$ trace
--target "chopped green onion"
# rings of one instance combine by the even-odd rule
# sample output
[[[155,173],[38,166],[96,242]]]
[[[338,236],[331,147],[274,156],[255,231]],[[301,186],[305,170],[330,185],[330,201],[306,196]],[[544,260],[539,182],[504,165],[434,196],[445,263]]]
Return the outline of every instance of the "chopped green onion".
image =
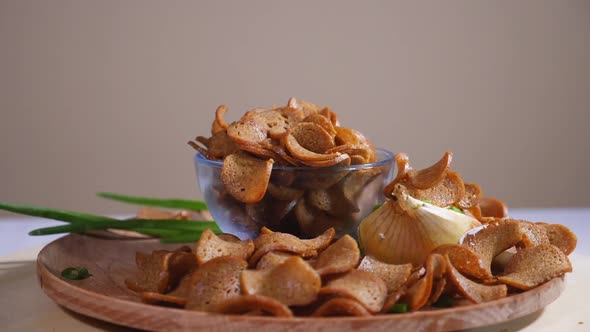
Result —
[[[372,212],[373,212],[379,209],[382,205],[383,204],[378,204],[374,206],[373,205]]]
[[[449,209],[456,212],[463,214],[464,214],[464,211],[460,208],[456,206],[450,206]]]
[[[91,222],[114,221],[117,219],[95,215],[71,211],[62,210],[45,208],[25,205],[10,204],[8,203],[0,202],[0,210],[4,210],[12,212],[36,217],[40,217],[50,219],[73,223],[78,222]]]
[[[143,234],[151,236],[164,237],[176,236],[184,234],[188,231],[184,230],[165,229],[147,228],[136,228],[132,230],[134,231]]]
[[[405,303],[396,303],[390,308],[389,313],[406,313],[408,310],[408,305]]]
[[[65,269],[61,272],[61,276],[64,278],[71,280],[80,280],[85,279],[91,276],[92,276],[86,268],[82,267],[72,268],[74,267],[70,267]]]
[[[51,219],[67,222],[68,224],[64,225],[48,227],[33,230],[28,234],[34,236],[67,233],[77,233],[100,230],[113,229],[131,230],[148,235],[157,236],[163,239],[167,242],[193,242],[199,239],[203,231],[209,228],[216,233],[222,232],[214,221],[187,221],[174,219],[168,220],[129,219],[123,220],[77,212],[30,206],[12,204],[0,202],[0,210],[5,210],[26,215]]]
[[[75,232],[83,232],[95,230],[116,229],[130,230],[145,229],[163,229],[190,232],[201,232],[210,227],[214,231],[219,231],[217,223],[209,221],[190,221],[168,220],[152,220],[130,219],[128,220],[116,220],[112,222],[78,223],[74,223],[67,225],[55,226],[38,229],[29,232],[29,235],[45,235]]]
[[[202,211],[208,209],[205,203],[201,201],[181,199],[164,199],[144,197],[123,195],[112,193],[102,192],[97,194],[97,196],[104,198],[126,203],[145,206],[149,206],[173,209],[177,209],[197,211]]]
[[[432,201],[429,199],[422,199],[423,202],[427,203],[432,204]]]
[[[432,304],[433,307],[444,308],[448,308],[454,306],[454,298],[451,296],[441,296],[436,302]]]

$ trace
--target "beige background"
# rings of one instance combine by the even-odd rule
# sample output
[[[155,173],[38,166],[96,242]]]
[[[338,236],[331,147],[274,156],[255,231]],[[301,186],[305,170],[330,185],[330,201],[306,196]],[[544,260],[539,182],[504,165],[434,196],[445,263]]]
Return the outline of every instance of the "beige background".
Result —
[[[95,199],[94,192],[105,191],[157,196],[199,197],[192,162],[193,151],[184,143],[196,135],[208,133],[216,105],[227,102],[232,120],[248,108],[284,103],[291,95],[333,107],[344,124],[365,132],[379,146],[408,153],[417,167],[425,166],[438,159],[446,148],[455,153],[454,167],[469,181],[480,183],[488,195],[501,197],[514,207],[590,206],[588,167],[590,163],[590,1],[446,1],[414,2],[308,1],[290,2],[268,1],[34,1],[0,0],[0,200],[106,213],[129,211],[128,207]]]

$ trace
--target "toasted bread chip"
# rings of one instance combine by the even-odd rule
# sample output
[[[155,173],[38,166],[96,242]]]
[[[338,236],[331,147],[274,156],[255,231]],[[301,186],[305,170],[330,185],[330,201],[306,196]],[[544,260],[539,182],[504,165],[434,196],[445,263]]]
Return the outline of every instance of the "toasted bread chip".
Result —
[[[191,247],[187,245],[184,245],[180,247],[175,250],[175,252],[179,252],[192,253],[192,251]]]
[[[149,255],[138,252],[136,255],[136,262],[140,272],[138,279],[126,279],[125,284],[132,290],[138,292],[144,292],[165,293],[176,286],[183,276],[195,269],[197,265],[196,259],[192,253],[188,252],[182,249],[176,251],[158,250],[154,251]]]
[[[295,108],[299,109],[302,111],[304,118],[312,114],[318,113],[324,109],[324,107],[308,102],[300,100],[295,102],[296,106]]]
[[[187,144],[194,148],[197,152],[204,156],[205,158],[210,159],[206,148],[192,141],[188,141]]]
[[[318,168],[305,172],[299,172],[296,176],[291,184],[292,187],[300,189],[308,189],[312,190],[329,188],[336,184],[352,171],[344,167],[339,167],[337,168]],[[347,166],[348,159],[345,158],[343,166]],[[335,166],[341,166],[340,164]]]
[[[242,242],[240,238],[232,234],[228,233],[220,233],[215,235],[220,239],[224,241],[229,242],[235,243]]]
[[[453,266],[463,274],[482,280],[491,280],[493,276],[486,264],[481,260],[477,254],[468,247],[463,245],[449,244],[444,244],[434,249],[431,253],[436,253],[448,256]]]
[[[361,165],[369,162],[363,157],[359,155],[353,155],[351,156],[350,157],[350,164],[353,165]]]
[[[227,299],[240,296],[240,275],[247,267],[247,262],[240,258],[232,256],[221,256],[213,259],[202,265],[191,275],[190,288],[186,305],[186,309],[192,310],[209,311],[213,311],[215,307]]]
[[[433,285],[430,297],[427,304],[431,304],[437,302],[440,297],[444,292],[446,288],[447,284],[447,280],[446,278],[442,278],[438,280],[433,282]]]
[[[176,288],[169,292],[165,295],[182,299],[185,299],[185,303],[188,298],[193,286],[193,275],[194,271],[192,272],[187,274],[183,276],[181,280],[179,282]]]
[[[321,280],[319,276],[311,266],[300,257],[295,256],[289,258],[279,265],[271,269],[265,270],[243,270],[240,278],[243,292],[247,295],[262,295],[274,298],[287,306],[296,305],[306,305],[315,301],[321,286]]]
[[[258,262],[256,266],[256,270],[266,270],[271,269],[285,262],[289,258],[296,255],[290,253],[277,251],[271,251],[264,255]]]
[[[325,151],[334,147],[334,140],[330,133],[329,133],[319,125],[311,122],[301,122],[293,127],[290,131],[290,134],[296,139],[300,146],[315,153],[325,153]]]
[[[310,250],[318,252],[324,249],[329,246],[331,242],[335,235],[335,230],[332,228],[327,229],[316,237],[311,239],[305,239],[300,241],[305,244],[308,248]],[[266,235],[271,234],[275,232],[268,228],[263,226],[260,230],[260,235]]]
[[[294,166],[300,166],[303,164],[296,159],[289,155],[286,151],[281,145],[273,143],[273,141],[268,139],[259,143],[261,148],[268,150],[283,160],[288,164]]]
[[[269,109],[263,108],[253,108],[255,109],[251,109],[245,112],[243,117],[241,118],[243,119],[247,119],[251,117],[257,113],[265,112]]]
[[[439,161],[431,166],[427,168],[419,170],[410,170],[408,173],[408,178],[412,186],[418,189],[428,189],[433,187],[442,182],[446,175],[449,167],[452,161],[452,152],[447,151]]]
[[[345,235],[333,244],[327,247],[319,256],[315,265],[316,271],[322,276],[347,272],[355,268],[358,264],[360,257],[360,251],[357,242],[350,235]]]
[[[512,258],[517,252],[517,248],[516,247],[512,247],[504,251],[495,257],[494,258],[492,262],[492,270],[496,275],[496,272],[503,272],[505,268],[505,267]],[[484,284],[485,283],[495,280],[496,279],[492,279],[488,280],[483,280]]]
[[[296,138],[292,134],[288,134],[281,139],[282,143],[291,154],[295,158],[302,162],[307,161],[319,161],[332,160],[337,158],[341,156],[341,153],[325,154],[316,153],[307,149],[300,145]]]
[[[429,200],[434,205],[445,207],[458,203],[465,194],[465,187],[463,181],[457,173],[449,170],[443,180],[435,186],[424,190],[412,188],[408,188],[410,195],[416,199],[425,200]]]
[[[310,246],[309,242],[302,240],[291,234],[278,232],[274,232],[267,234],[260,234],[258,238],[254,242],[256,250],[250,259],[250,265],[254,267],[260,258],[269,252],[274,251],[278,251],[291,253],[305,257],[313,257],[317,256],[317,250]]]
[[[266,195],[264,199],[257,203],[248,203],[244,205],[244,209],[247,215],[259,225],[267,225],[271,227],[279,227],[282,221],[294,207],[297,201],[282,201],[273,199],[270,195]]]
[[[270,297],[259,295],[246,295],[244,296],[232,297],[219,304],[215,310],[217,313],[226,314],[242,314],[254,312],[262,312],[277,317],[293,317],[292,311],[286,306],[280,302]]]
[[[261,159],[272,159],[282,166],[284,166],[288,163],[282,159],[279,155],[270,150],[262,148],[261,143],[256,143],[246,142],[238,145],[239,149],[247,152]]]
[[[368,152],[366,147],[361,146],[357,146],[346,144],[342,145],[339,145],[326,151],[326,153],[334,153],[338,152],[342,153],[346,153],[350,155],[358,155],[366,159],[368,155],[369,152]]]
[[[297,123],[301,121],[305,118],[303,111],[299,109],[293,107],[285,106],[287,107],[278,108],[277,111],[279,111],[282,115],[288,119],[289,123],[293,124]]]
[[[336,133],[335,141],[337,145],[352,145],[358,147],[365,148],[367,151],[367,155],[364,155],[366,163],[374,162],[376,159],[376,151],[374,147],[366,137],[361,133],[355,130],[349,128],[343,127],[335,127]]]
[[[145,303],[152,304],[161,304],[173,306],[177,307],[181,307],[181,308],[185,306],[187,302],[186,298],[166,294],[162,294],[153,292],[141,292],[141,301]]]
[[[482,192],[480,186],[476,184],[465,184],[465,193],[461,200],[459,201],[458,206],[464,210],[472,208],[478,205],[481,198]],[[481,209],[480,212],[481,214]]]
[[[225,114],[227,113],[228,109],[226,105],[221,105],[216,109],[215,116],[215,121],[217,122],[218,126],[226,130],[229,126],[225,119]]]
[[[361,192],[374,180],[381,174],[381,170],[378,168],[372,168],[370,169],[363,169],[355,171],[350,173],[340,182],[339,187],[348,203],[353,207],[353,211],[357,211],[358,207],[355,203]]]
[[[458,204],[465,196],[466,192],[465,185],[458,174],[449,170],[448,167],[452,159],[452,153],[446,152],[444,156],[435,164],[428,168],[417,171],[412,169],[409,165],[409,157],[404,153],[398,153],[395,157],[398,169],[398,173],[395,179],[384,188],[385,197],[392,198],[394,189],[397,184],[402,184],[408,188],[408,193],[415,198],[429,201],[433,204],[441,207],[445,207]],[[470,193],[464,204],[470,204],[474,198],[469,196],[476,196],[476,186],[469,186]]]
[[[506,218],[508,217],[508,211],[506,205],[501,201],[497,199],[489,197],[484,197],[480,199],[479,205],[481,212],[482,217]]]
[[[318,317],[341,316],[353,316],[362,317],[371,316],[371,314],[362,304],[355,300],[346,298],[333,298],[325,302],[312,313],[311,317]]]
[[[358,146],[364,143],[362,140],[365,137],[357,131],[350,128],[342,127],[335,127],[336,133],[336,141],[337,145],[347,145]]]
[[[537,246],[522,249],[515,254],[506,266],[504,271],[505,275],[497,277],[499,281],[516,288],[524,290],[529,290],[556,277],[563,275],[564,273],[572,271],[572,266],[567,256],[557,247],[551,244],[542,244]]]
[[[345,154],[340,154],[340,155],[332,159],[326,160],[302,160],[301,163],[308,166],[316,167],[320,167],[343,166],[349,166],[351,163],[351,159],[349,155]]]
[[[165,293],[170,288],[169,284],[170,276],[168,271],[169,267],[169,260],[172,254],[172,252],[165,250],[157,250],[159,251],[154,251],[149,255],[139,252],[136,253],[136,263],[140,272],[138,280],[125,280],[127,287],[136,292],[143,292],[147,291],[161,293]]]
[[[320,112],[317,112],[321,115],[327,118],[330,118],[331,113],[332,113],[329,108],[330,107],[325,107],[323,108],[322,108]]]
[[[211,134],[214,135],[220,132],[225,132],[227,128],[224,128],[219,125],[219,124],[215,119],[212,124],[211,130]]]
[[[487,273],[491,274],[491,266],[493,258],[508,249],[519,243],[523,237],[523,232],[518,222],[514,220],[499,220],[473,229],[467,232],[461,239],[460,244],[465,246],[472,250],[481,260],[480,266],[485,269]]]
[[[545,229],[549,238],[550,243],[563,251],[564,254],[569,255],[575,250],[578,243],[578,239],[574,233],[570,229],[563,225],[557,224],[541,224]]]
[[[414,311],[419,309],[426,305],[431,295],[434,283],[446,273],[447,268],[447,264],[444,257],[438,254],[430,254],[427,258],[425,264],[425,275],[410,287],[407,290],[404,296],[405,300],[408,304],[410,310]]]
[[[196,269],[198,265],[198,262],[195,256],[191,251],[190,247],[184,246],[179,248],[173,252],[169,259],[168,266],[168,271],[170,275],[169,284],[170,284],[169,289],[172,289],[178,285],[184,277]]]
[[[255,203],[259,201],[264,197],[269,181],[273,163],[272,159],[265,161],[261,160],[242,154],[233,154],[225,157],[221,172],[221,179],[226,189],[230,195],[239,201],[246,203]]]
[[[323,128],[330,136],[334,137],[336,134],[336,130],[335,130],[333,125],[329,118],[324,115],[317,113],[318,114],[313,114],[308,116],[304,118],[301,122],[307,122],[316,124]]]
[[[575,234],[567,227],[563,225],[559,224],[549,224],[539,223],[539,225],[545,229],[546,233],[551,244],[557,247],[561,250],[567,255],[572,253],[576,247],[577,243],[577,238]]]
[[[521,245],[525,247],[530,247],[542,244],[546,244],[550,243],[549,238],[544,227],[540,225],[530,222],[522,220],[518,221],[523,234]]]
[[[238,146],[231,140],[225,131],[219,131],[212,136],[208,141],[207,148],[208,156],[209,158],[222,159],[226,156],[231,154],[236,153],[240,150]]]
[[[264,226],[260,229],[260,234],[271,234],[275,232],[270,229]]]
[[[402,265],[389,264],[382,262],[371,256],[366,255],[362,260],[357,269],[374,273],[382,279],[386,284],[388,293],[395,292],[405,285],[411,273],[412,268],[412,264],[400,264]]]
[[[202,234],[196,246],[196,256],[199,266],[215,258],[223,256],[233,256],[248,260],[255,248],[252,240],[248,239],[248,240],[236,242],[232,241],[224,241],[216,235],[209,229],[206,229]]]
[[[507,287],[504,285],[485,285],[477,283],[465,277],[457,271],[450,260],[449,261],[447,256],[448,270],[447,274],[450,281],[456,288],[457,291],[468,300],[474,303],[480,303],[498,299],[501,298],[506,297],[507,293]]]
[[[210,139],[203,136],[198,136],[194,139],[201,144],[206,147],[208,147]]]
[[[297,202],[294,208],[294,213],[299,227],[304,233],[309,234],[314,232],[318,232],[317,225],[315,221],[314,211],[307,205],[305,197],[301,197]]]
[[[225,120],[224,117],[228,109],[225,105],[221,105],[216,109],[215,116],[215,120],[214,120],[212,125],[211,134],[214,135],[219,132],[226,131],[229,125],[228,124]]]
[[[335,228],[326,228],[322,233],[314,238],[301,240],[306,244],[309,248],[318,252],[322,251],[328,247],[332,241],[335,235]]]
[[[405,285],[406,287],[410,287],[413,285],[425,275],[426,271],[425,267],[423,266],[419,266],[421,267],[415,268],[413,269],[407,280]]]
[[[268,134],[271,138],[278,139],[287,133],[288,129],[294,124],[289,122],[287,118],[282,115],[278,110],[261,110],[263,111],[253,112],[245,115],[242,119],[256,123],[265,128]]]
[[[364,158],[367,164],[368,163],[376,161],[376,151],[374,147],[371,143],[367,141],[367,143],[360,146],[358,146],[348,152],[348,154],[355,155],[357,155]]]
[[[338,187],[332,187],[328,189],[308,190],[306,200],[311,207],[327,213],[330,215],[340,217],[345,217],[351,214],[351,213],[359,211],[358,206],[353,205],[355,201],[350,201],[344,197],[343,191]]]
[[[270,182],[267,189],[268,193],[273,197],[279,200],[286,201],[293,201],[297,200],[304,194],[304,190],[294,188],[285,186],[277,185]]]
[[[276,140],[280,140],[285,135],[286,135],[290,128],[296,125],[303,117],[303,113],[299,110],[287,107],[268,110],[258,110],[255,112],[249,112],[241,119],[252,121],[259,124],[267,130],[269,137]]]
[[[326,230],[332,228],[340,232],[344,225],[343,221],[340,218],[332,217],[321,211],[313,209],[307,205],[305,197],[301,197],[297,202],[293,210],[299,227],[303,234],[307,236],[315,236],[320,234]]]
[[[340,125],[337,114],[331,111],[330,112],[330,119],[334,127],[340,126]],[[326,107],[328,110],[330,109]]]
[[[359,270],[353,270],[340,277],[330,281],[320,290],[320,294],[336,295],[355,300],[364,305],[366,309],[373,313],[381,311],[387,295],[387,287],[382,279],[370,272]]]
[[[237,145],[254,144],[259,143],[267,138],[267,128],[256,122],[247,119],[232,123],[227,129],[227,134],[231,140],[233,140]]]
[[[483,221],[483,217],[481,213],[481,209],[478,204],[468,209],[464,209],[464,212],[467,214],[472,216],[482,223],[482,224],[486,223],[488,223]]]
[[[395,178],[388,184],[384,188],[383,192],[386,197],[392,198],[394,188],[396,184],[404,182],[410,169],[409,163],[409,159],[408,155],[402,152],[395,154],[394,158],[397,166],[397,173]]]
[[[402,287],[397,290],[388,294],[385,301],[384,305],[381,311],[381,313],[389,313],[389,312],[393,306],[395,304],[404,296],[406,291],[406,287]]]

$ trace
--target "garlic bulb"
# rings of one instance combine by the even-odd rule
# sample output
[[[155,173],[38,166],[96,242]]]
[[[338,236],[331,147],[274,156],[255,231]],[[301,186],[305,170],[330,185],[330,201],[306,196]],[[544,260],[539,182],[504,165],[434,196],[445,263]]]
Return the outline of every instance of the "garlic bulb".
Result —
[[[442,208],[414,198],[408,195],[406,188],[400,184],[396,184],[393,193],[396,200],[388,200],[378,209],[365,218],[361,223],[358,230],[360,247],[366,255],[370,255],[384,262],[395,264],[411,263],[416,266],[423,263],[431,250],[442,244],[456,244],[464,233],[473,228],[481,225],[479,221],[472,217],[446,208]]]

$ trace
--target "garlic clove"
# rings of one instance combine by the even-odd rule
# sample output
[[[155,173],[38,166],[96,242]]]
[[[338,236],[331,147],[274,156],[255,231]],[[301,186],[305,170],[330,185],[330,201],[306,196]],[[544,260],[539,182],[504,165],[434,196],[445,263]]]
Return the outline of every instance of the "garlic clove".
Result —
[[[446,208],[442,208],[414,198],[408,194],[406,188],[400,184],[395,184],[393,192],[395,199],[388,200],[378,209],[363,220],[358,228],[360,247],[366,255],[371,255],[384,262],[392,264],[400,264],[411,263],[416,266],[422,264],[433,249],[442,244],[457,244],[464,233],[473,228],[481,225],[475,218]]]

